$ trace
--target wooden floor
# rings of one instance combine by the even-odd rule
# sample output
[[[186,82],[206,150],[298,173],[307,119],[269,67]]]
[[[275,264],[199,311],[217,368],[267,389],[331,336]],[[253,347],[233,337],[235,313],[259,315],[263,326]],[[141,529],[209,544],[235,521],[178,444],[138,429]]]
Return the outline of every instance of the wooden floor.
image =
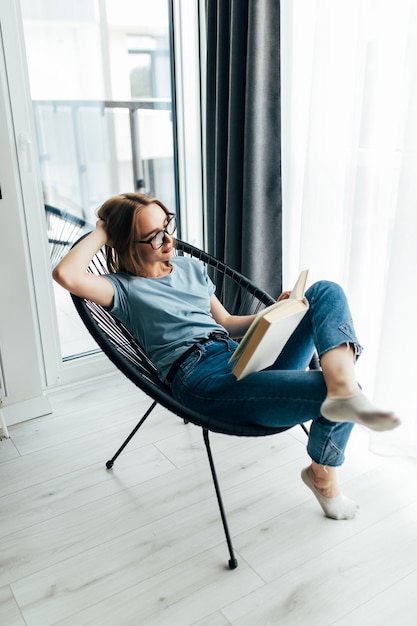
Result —
[[[212,444],[239,564],[234,572],[226,568],[228,556],[200,430],[157,408],[111,471],[103,465],[150,402],[126,380],[117,374],[78,386],[74,386],[49,394],[55,414],[9,428],[12,439],[0,441],[0,625],[7,626],[159,625],[164,626],[265,626],[269,624],[311,626],[415,626],[417,622],[417,465],[413,459],[377,457],[368,451],[366,431],[356,427],[348,448],[348,460],[339,474],[346,494],[361,503],[361,513],[355,521],[327,520],[298,475],[307,462],[304,433],[298,428],[284,434],[260,439],[245,439],[214,435]]]

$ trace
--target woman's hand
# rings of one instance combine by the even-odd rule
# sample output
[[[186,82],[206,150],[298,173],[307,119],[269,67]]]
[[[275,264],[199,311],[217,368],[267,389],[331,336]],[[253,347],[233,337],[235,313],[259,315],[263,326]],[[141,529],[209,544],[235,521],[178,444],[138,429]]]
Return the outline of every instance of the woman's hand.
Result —
[[[105,236],[105,240],[103,244],[109,246],[109,247],[113,247],[113,243],[108,238],[108,234],[106,228],[106,223],[103,219],[98,219],[96,222],[96,230]]]
[[[53,278],[63,287],[72,293],[82,298],[85,298],[103,306],[111,306],[113,301],[114,291],[112,284],[105,278],[88,272],[89,265],[93,257],[102,246],[109,243],[104,221],[98,219],[95,229],[70,249],[66,255],[53,270]]]
[[[289,299],[290,295],[291,295],[291,291],[285,291],[278,297],[277,302],[279,302],[283,300]]]

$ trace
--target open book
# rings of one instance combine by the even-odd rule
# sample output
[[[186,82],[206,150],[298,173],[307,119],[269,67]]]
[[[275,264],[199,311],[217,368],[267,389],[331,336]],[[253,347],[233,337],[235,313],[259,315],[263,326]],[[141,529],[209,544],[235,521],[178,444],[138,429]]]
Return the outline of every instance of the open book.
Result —
[[[232,371],[239,380],[252,373],[268,367],[274,363],[292,334],[309,308],[309,304],[304,294],[308,270],[303,270],[300,274],[289,298],[273,304],[258,313],[231,357],[230,362],[235,362]]]

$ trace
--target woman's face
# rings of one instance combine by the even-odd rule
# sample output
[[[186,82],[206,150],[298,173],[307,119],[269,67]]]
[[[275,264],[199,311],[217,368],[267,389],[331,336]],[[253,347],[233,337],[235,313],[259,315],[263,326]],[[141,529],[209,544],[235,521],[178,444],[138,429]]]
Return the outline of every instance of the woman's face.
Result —
[[[139,249],[139,253],[140,257],[144,263],[149,263],[168,262],[173,252],[173,237],[165,233],[164,242],[161,247],[155,250],[149,243],[140,243],[137,241],[146,242],[151,240],[159,231],[163,231],[167,224],[169,217],[159,205],[155,204],[150,204],[139,211],[135,217],[136,245]]]

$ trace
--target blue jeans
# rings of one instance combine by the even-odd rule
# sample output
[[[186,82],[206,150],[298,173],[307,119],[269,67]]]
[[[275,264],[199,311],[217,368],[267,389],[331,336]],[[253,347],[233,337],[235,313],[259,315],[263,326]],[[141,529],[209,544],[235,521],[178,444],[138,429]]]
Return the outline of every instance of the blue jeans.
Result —
[[[185,405],[215,420],[217,415],[223,415],[231,423],[263,427],[290,427],[312,420],[307,447],[310,458],[317,463],[327,466],[337,466],[343,464],[345,448],[354,424],[348,423],[333,423],[320,415],[320,407],[326,396],[326,386],[321,371],[307,369],[315,349],[320,357],[329,350],[344,344],[353,346],[357,359],[362,349],[357,340],[345,294],[338,284],[327,281],[321,281],[312,285],[305,293],[311,307],[272,367],[249,375],[240,381],[235,380],[229,360],[238,343],[227,337],[210,341],[200,346],[180,366],[171,384],[171,389],[175,398]]]

